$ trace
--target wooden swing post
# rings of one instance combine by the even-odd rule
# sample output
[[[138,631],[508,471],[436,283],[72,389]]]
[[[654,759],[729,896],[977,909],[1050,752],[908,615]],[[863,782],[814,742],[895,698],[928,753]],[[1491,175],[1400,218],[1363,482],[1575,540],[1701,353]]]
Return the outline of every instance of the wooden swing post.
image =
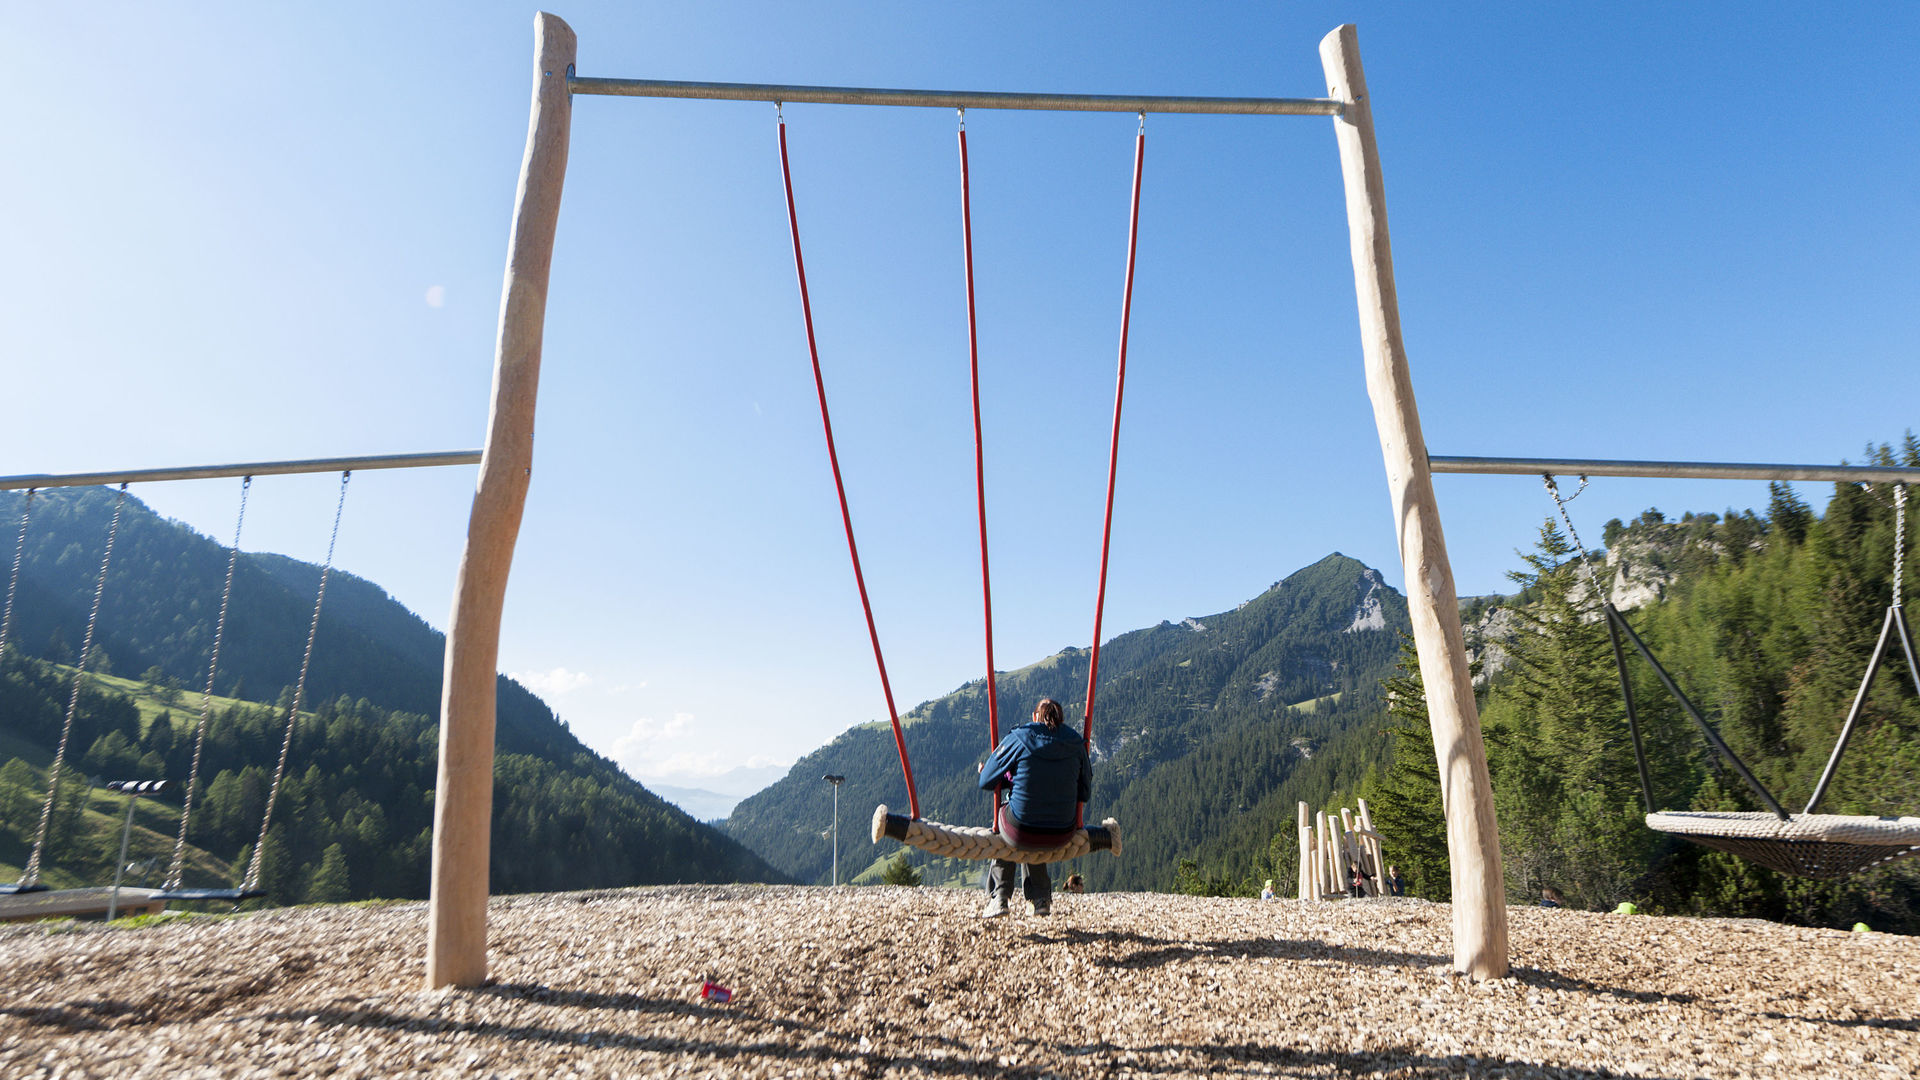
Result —
[[[1399,322],[1382,173],[1355,26],[1339,26],[1321,42],[1320,52],[1331,96],[1344,104],[1334,121],[1343,173],[1368,389],[1382,448],[1415,640],[1439,765],[1451,870],[1455,969],[1480,979],[1506,976],[1509,966],[1502,858],[1488,770],[1458,612],[1458,606]]]
[[[426,987],[479,987],[487,977],[487,915],[498,649],[507,581],[531,474],[535,410],[550,266],[569,145],[571,101],[567,84],[576,56],[576,35],[560,17],[540,12],[535,19],[535,62],[530,126],[517,188],[499,321],[488,430],[450,617],[444,675],[432,861]]]

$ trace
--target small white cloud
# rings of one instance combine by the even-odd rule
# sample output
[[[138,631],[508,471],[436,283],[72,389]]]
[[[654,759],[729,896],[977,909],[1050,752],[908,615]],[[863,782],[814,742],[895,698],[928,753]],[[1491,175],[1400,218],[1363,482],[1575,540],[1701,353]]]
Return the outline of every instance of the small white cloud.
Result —
[[[444,304],[446,290],[444,286],[435,284],[429,287],[425,293],[425,303],[432,308],[441,308]]]
[[[542,697],[558,697],[587,686],[593,681],[586,673],[572,671],[563,667],[556,667],[550,671],[526,673],[510,672],[509,676]]]

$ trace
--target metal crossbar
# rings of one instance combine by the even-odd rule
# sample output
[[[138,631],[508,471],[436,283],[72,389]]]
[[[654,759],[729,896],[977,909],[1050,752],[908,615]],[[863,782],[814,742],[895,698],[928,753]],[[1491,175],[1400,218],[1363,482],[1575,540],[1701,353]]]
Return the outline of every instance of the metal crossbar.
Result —
[[[458,451],[294,460],[56,475],[34,474],[0,477],[0,490],[36,489],[214,478],[453,466],[477,464],[483,459],[481,450]]]
[[[1550,474],[1655,478],[1735,479],[1817,482],[1825,481],[1869,483],[1877,482],[1920,483],[1920,467],[1761,464],[1672,461],[1515,458],[1429,455],[1429,466],[1432,473],[1526,475]]]
[[[1332,99],[1078,94],[922,90],[583,77],[568,73],[567,86],[573,94],[638,97],[853,105],[1128,113],[1340,116],[1344,103]]]

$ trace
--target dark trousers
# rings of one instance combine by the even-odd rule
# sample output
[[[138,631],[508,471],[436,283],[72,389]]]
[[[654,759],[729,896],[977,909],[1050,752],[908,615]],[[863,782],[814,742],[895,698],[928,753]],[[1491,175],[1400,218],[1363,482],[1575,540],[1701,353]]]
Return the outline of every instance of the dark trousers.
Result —
[[[1003,805],[997,812],[998,832],[1020,845],[1049,846],[1057,839],[1063,845],[1072,835],[1073,829],[1040,831],[1022,828]],[[1025,899],[1041,907],[1049,906],[1053,891],[1049,869],[1046,864],[1028,864],[1022,887]],[[989,892],[1010,901],[1017,869],[1021,864],[1004,860],[994,860],[988,865],[984,884]]]
[[[1053,892],[1049,869],[1046,864],[1027,864],[1022,888],[1024,899],[1041,907],[1049,906]],[[985,877],[985,885],[988,892],[1010,901],[1012,896],[1014,882],[1021,864],[1010,861],[994,860],[989,863]]]

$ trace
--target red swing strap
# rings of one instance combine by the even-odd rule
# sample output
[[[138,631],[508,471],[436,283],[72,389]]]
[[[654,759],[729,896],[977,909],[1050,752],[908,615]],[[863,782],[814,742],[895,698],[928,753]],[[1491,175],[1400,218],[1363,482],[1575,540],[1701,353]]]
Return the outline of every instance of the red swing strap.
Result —
[[[785,122],[781,120],[778,125],[779,148],[795,264],[810,356],[826,442],[857,587],[864,612],[907,788],[910,813],[917,820],[920,816],[916,792],[899,717],[891,690],[876,626],[863,575],[835,445],[812,317],[791,178]]]
[[[999,741],[996,682],[993,648],[993,627],[984,481],[984,460],[979,382],[979,357],[976,314],[974,266],[970,206],[970,177],[966,131],[963,111],[958,136],[961,172],[964,255],[976,473],[976,497],[980,544],[985,635],[986,678],[990,745],[996,747]]]
[[[993,627],[984,472],[984,458],[979,384],[979,363],[970,203],[970,174],[964,110],[960,110],[958,135],[961,181],[963,240],[976,476],[976,498],[980,545],[986,668],[986,689],[989,732],[989,753],[998,747],[997,684],[993,650]],[[998,812],[1002,802],[1002,791],[996,787],[991,794],[990,827],[998,829]]]
[[[1130,223],[1111,440],[1096,610],[1083,724],[1083,738],[1091,743],[1101,639],[1101,628],[1107,579],[1117,463],[1125,380],[1131,305],[1134,284],[1144,145],[1144,114],[1141,115],[1141,125],[1136,137],[1136,159],[1134,165]]]

